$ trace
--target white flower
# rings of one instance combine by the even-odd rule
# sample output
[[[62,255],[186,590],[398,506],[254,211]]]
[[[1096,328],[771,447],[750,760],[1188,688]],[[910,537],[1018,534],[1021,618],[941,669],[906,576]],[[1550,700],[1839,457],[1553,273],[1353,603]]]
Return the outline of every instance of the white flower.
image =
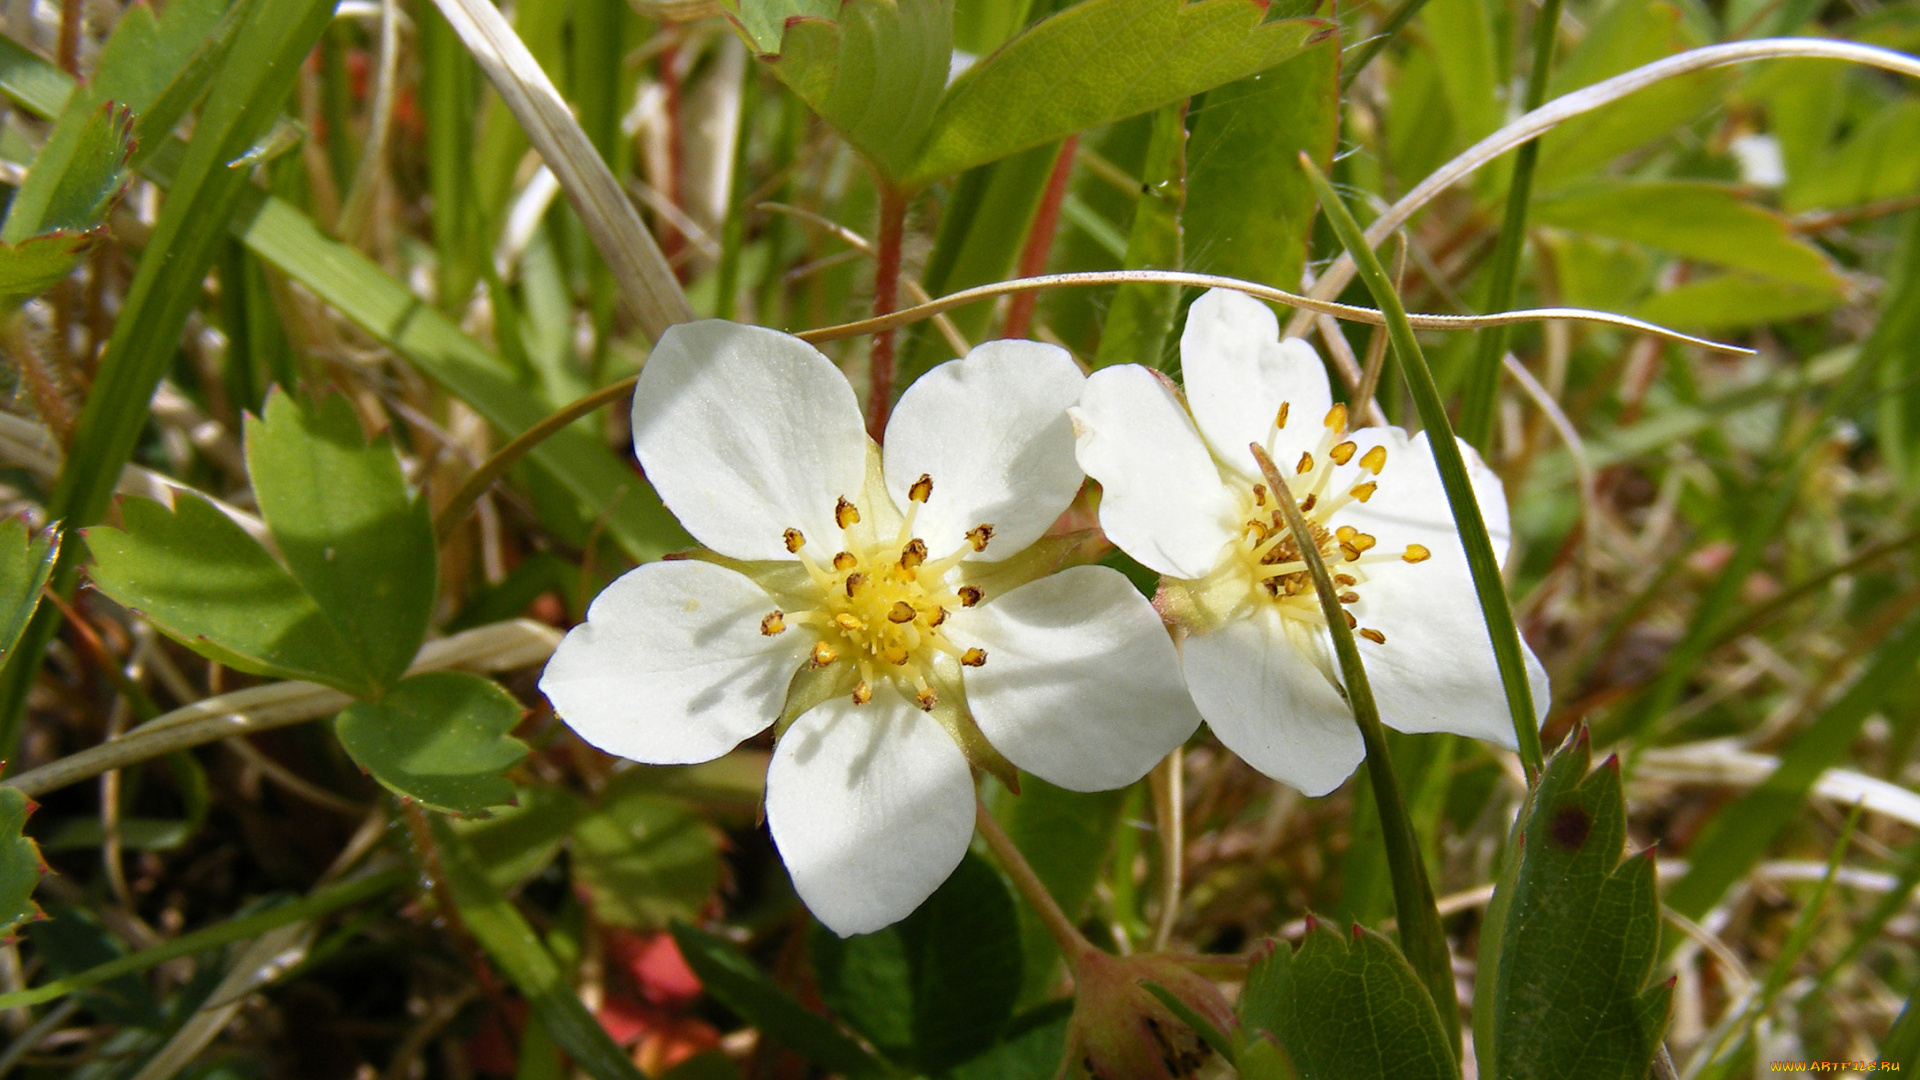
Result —
[[[709,321],[676,326],[663,335],[641,374],[632,409],[635,451],[663,502],[713,555],[643,565],[609,585],[559,647],[540,680],[557,713],[591,745],[639,761],[662,764],[709,761],[779,720],[783,723],[767,776],[766,819],[800,896],[824,924],[842,935],[876,930],[910,913],[956,867],[974,834],[974,765],[1013,778],[1008,762],[1067,789],[1102,790],[1134,782],[1199,726],[1171,640],[1151,606],[1117,571],[1084,565],[1049,574],[1072,542],[1041,538],[1082,485],[1066,409],[1078,399],[1085,378],[1061,349],[1030,342],[992,342],[930,372],[906,390],[888,425],[884,460],[865,434],[852,387],[826,358],[802,340],[770,330]]]
[[[1129,364],[1093,374],[1073,415],[1079,462],[1103,488],[1099,519],[1111,541],[1163,577],[1159,605],[1168,618],[1189,631],[1181,646],[1183,668],[1198,708],[1221,741],[1260,771],[1315,796],[1337,787],[1364,757],[1361,737],[1344,697],[1322,609],[1297,547],[1262,480],[1249,444],[1260,443],[1282,472],[1339,587],[1384,723],[1406,732],[1452,732],[1516,746],[1497,665],[1427,439],[1389,427],[1347,431],[1345,406],[1334,405],[1322,364],[1309,344],[1278,340],[1277,319],[1263,304],[1241,294],[1215,289],[1192,305],[1180,346],[1188,405],[1153,371]],[[1462,443],[1498,559],[1504,559],[1510,534],[1500,480]],[[1545,672],[1529,651],[1526,656],[1536,704],[1543,717],[1548,698]]]

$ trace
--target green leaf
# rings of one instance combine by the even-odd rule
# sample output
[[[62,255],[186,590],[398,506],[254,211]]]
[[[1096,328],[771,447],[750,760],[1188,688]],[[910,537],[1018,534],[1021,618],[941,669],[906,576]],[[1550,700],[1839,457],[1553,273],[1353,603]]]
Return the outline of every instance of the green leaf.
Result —
[[[1278,941],[1250,968],[1239,1011],[1249,1044],[1263,1031],[1275,1038],[1303,1080],[1419,1080],[1453,1080],[1460,1074],[1432,1001],[1407,961],[1389,939],[1355,925],[1351,941],[1328,923],[1313,920],[1297,953]]]
[[[1676,328],[1700,331],[1718,331],[1785,322],[1835,309],[1847,301],[1838,287],[1821,288],[1739,272],[1697,278],[1654,295],[1630,309],[1633,316]]]
[[[903,178],[924,138],[946,85],[951,56],[953,0],[853,0],[824,4],[809,0],[770,3],[742,0],[741,30],[779,77],[882,172],[895,179]]]
[[[1340,50],[1338,40],[1329,39],[1262,74],[1213,89],[1192,112],[1192,136],[1187,149],[1187,189],[1182,221],[1186,269],[1262,282],[1291,289],[1300,281],[1317,202],[1297,158],[1302,150],[1330,169],[1338,128]]]
[[[762,1034],[825,1069],[858,1080],[878,1080],[889,1076],[891,1070],[823,1017],[811,1011],[773,981],[726,940],[682,922],[675,922],[670,930],[684,958],[710,995],[759,1029]]]
[[[1010,1019],[1021,984],[1019,927],[1013,898],[997,873],[980,857],[969,852],[948,880],[906,919],[879,932],[842,939],[820,927],[812,934],[812,952],[822,996],[835,1011],[890,1059],[931,1075],[970,1058],[995,1040]]]
[[[348,753],[386,788],[431,808],[457,814],[473,814],[510,802],[515,789],[501,774],[526,756],[527,747],[509,734],[523,716],[519,702],[493,681],[470,673],[442,671],[407,677],[376,701],[359,701],[341,712],[335,722],[335,732]]]
[[[452,827],[468,843],[494,887],[508,893],[540,872],[558,853],[579,818],[586,812],[585,802],[563,787],[542,785],[518,788],[514,793],[513,805],[495,808],[490,817],[453,820]]]
[[[1422,31],[1429,44],[1451,122],[1448,129],[1453,149],[1462,149],[1496,130],[1503,118],[1503,104],[1495,92],[1506,84],[1498,65],[1489,0],[1429,0],[1419,16]]]
[[[43,200],[36,215],[30,217],[11,211],[0,239],[16,243],[36,235],[59,232],[85,232],[103,225],[110,201],[123,189],[128,177],[127,166],[133,143],[133,115],[127,108],[108,101],[84,115],[72,127],[71,136],[60,148],[66,153],[52,161],[44,151],[36,159],[21,190],[21,198],[31,194]],[[32,229],[13,227],[16,221],[33,223]]]
[[[267,398],[263,418],[245,421],[246,458],[257,501],[288,569],[354,651],[369,680],[377,687],[389,686],[406,672],[426,635],[437,582],[437,551],[430,511],[424,499],[409,497],[396,453],[385,436],[368,443],[346,397],[334,394],[310,410],[277,390]]]
[[[150,500],[127,498],[120,507],[125,531],[98,526],[81,534],[95,562],[89,573],[94,585],[121,605],[142,614],[161,630],[201,654],[248,673],[321,682],[360,696],[374,692],[355,651],[339,634],[307,592],[265,549],[222,512],[194,494],[176,493],[173,512]]]
[[[675,919],[696,917],[720,884],[720,835],[688,802],[647,790],[647,769],[633,769],[614,778],[603,791],[601,805],[581,818],[573,830],[572,867],[577,881],[591,899],[595,915],[608,923],[644,929],[658,928]]]
[[[1068,917],[1077,921],[1085,910],[1114,837],[1127,797],[1127,789],[1090,793],[1072,792],[1030,775],[1022,778],[1022,793],[1016,796],[997,785],[989,785],[987,793],[991,811]],[[1048,997],[1057,981],[1059,947],[1024,903],[1019,907],[1023,948],[1024,987],[1021,1001],[1031,1003]]]
[[[945,1080],[1054,1080],[1058,1075],[1065,1047],[1067,1027],[1071,1014],[1071,1001],[1063,1000],[1048,1003],[1023,1012],[1010,1021],[1001,1040],[945,1074]]]
[[[42,910],[32,899],[32,894],[46,868],[38,847],[33,840],[23,835],[24,823],[35,806],[25,794],[12,787],[0,787],[0,941],[11,941],[14,929],[23,922],[43,918]]]
[[[472,850],[444,818],[430,821],[446,883],[464,928],[516,986],[549,1036],[572,1057],[574,1064],[597,1080],[644,1080],[644,1076],[581,1003],[566,972],[510,900],[490,882]]]
[[[1180,270],[1183,266],[1182,210],[1186,193],[1187,102],[1178,102],[1156,112],[1124,261],[1125,269]],[[1153,368],[1175,367],[1177,351],[1170,344],[1181,291],[1175,286],[1125,281],[1116,288],[1092,366],[1097,368],[1133,362]]]
[[[4,660],[24,630],[38,603],[57,556],[60,540],[57,529],[51,528],[36,535],[29,535],[25,521],[19,517],[0,521],[0,660]]]
[[[1093,127],[1143,113],[1267,69],[1300,52],[1333,28],[1316,19],[1265,20],[1268,5],[1250,0],[1086,0],[1034,25],[953,82],[933,119],[927,143],[903,180],[922,183]]]
[[[1910,344],[1920,339],[1920,213],[1908,212],[1899,256],[1889,267],[1878,318],[1862,349],[1860,363],[1870,366],[1877,382],[1880,429],[1877,441],[1909,493],[1920,486],[1920,352]]]
[[[1508,1080],[1545,1080],[1575,1075],[1594,1079],[1643,1080],[1664,1028],[1671,983],[1647,986],[1656,959],[1661,917],[1651,850],[1622,859],[1626,835],[1626,810],[1617,758],[1590,772],[1590,742],[1584,727],[1550,758],[1515,827],[1515,840],[1485,924],[1474,1013],[1475,1048],[1481,1075]]]
[[[43,293],[65,278],[76,266],[80,257],[95,241],[97,233],[89,232],[80,234],[53,233],[31,238],[16,245],[0,242],[0,307],[10,312],[14,304],[26,298]]]
[[[1837,290],[1840,281],[1830,259],[1816,247],[1792,235],[1782,217],[1744,199],[1734,187],[1695,181],[1655,181],[1604,185],[1592,190],[1540,199],[1532,211],[1538,224],[1557,225],[1599,235],[1637,242],[1689,258],[1736,268],[1821,290]]]

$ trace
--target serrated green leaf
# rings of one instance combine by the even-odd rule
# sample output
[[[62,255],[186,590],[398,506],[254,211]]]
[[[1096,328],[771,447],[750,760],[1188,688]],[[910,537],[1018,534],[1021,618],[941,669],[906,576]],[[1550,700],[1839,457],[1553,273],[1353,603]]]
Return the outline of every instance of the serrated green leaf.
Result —
[[[36,233],[88,231],[103,224],[110,203],[126,185],[133,134],[133,115],[127,108],[108,101],[86,116],[78,126],[61,171],[52,179]],[[27,238],[0,233],[0,237],[16,242]]]
[[[39,849],[33,840],[23,835],[24,823],[34,806],[27,796],[15,788],[0,786],[0,941],[10,941],[15,928],[24,922],[42,917],[41,909],[32,899],[32,894],[45,868]]]
[[[682,922],[674,922],[671,931],[684,959],[701,981],[708,993],[760,1030],[762,1034],[829,1071],[859,1080],[880,1080],[890,1075],[890,1069],[823,1017],[811,1011],[773,981],[726,940]]]
[[[1508,1080],[1545,1080],[1575,1075],[1596,1080],[1643,1080],[1666,1022],[1667,986],[1647,987],[1656,960],[1660,921],[1651,851],[1622,859],[1626,836],[1626,810],[1616,758],[1589,772],[1590,743],[1583,728],[1551,757],[1515,828],[1515,841],[1485,925],[1474,1016],[1475,1048],[1481,1075]]]
[[[129,498],[120,507],[125,531],[99,526],[81,534],[95,562],[89,573],[94,586],[123,606],[141,613],[159,629],[200,653],[248,673],[321,682],[360,696],[374,692],[356,652],[327,619],[316,602],[270,554],[222,512],[197,495],[177,493],[173,512],[150,500]]]
[[[1155,109],[1272,67],[1313,43],[1330,25],[1314,18],[1265,21],[1268,6],[1251,0],[1086,0],[1036,24],[953,82],[933,118],[927,141],[904,180],[922,183],[1081,131]]]
[[[637,769],[619,775],[603,790],[601,805],[578,820],[572,833],[572,866],[576,879],[591,899],[593,913],[604,922],[642,929],[656,929],[673,920],[697,916],[720,883],[720,835],[688,802],[650,790],[649,770]]]
[[[1734,187],[1695,181],[1658,181],[1612,184],[1581,192],[1538,199],[1532,211],[1536,222],[1639,243],[1693,259],[1744,270],[1818,290],[1836,291],[1840,282],[1831,260],[1816,247],[1792,235],[1782,217],[1747,200]]]
[[[49,529],[34,535],[29,535],[25,521],[19,517],[0,521],[0,661],[4,660],[21,635],[36,608],[57,556],[60,540],[57,529]]]
[[[335,732],[348,753],[386,788],[434,809],[457,814],[475,814],[511,801],[515,789],[501,774],[526,756],[527,746],[509,734],[523,716],[519,702],[490,679],[464,672],[443,671],[420,674],[401,681],[376,701],[355,702],[336,717]]]
[[[587,809],[583,799],[562,787],[542,785],[516,788],[512,806],[497,807],[489,817],[454,820],[450,826],[467,841],[489,880],[497,889],[509,892],[540,872],[557,855],[579,818]]]
[[[890,1058],[926,1074],[936,1074],[973,1056],[996,1039],[1011,1017],[1021,984],[1019,927],[1013,898],[997,873],[981,857],[969,853],[944,884],[907,918],[879,932],[842,939],[820,927],[812,934],[812,952],[822,995],[835,1012]]]
[[[48,290],[72,272],[80,257],[93,243],[98,233],[53,233],[31,238],[16,245],[0,242],[0,307],[10,312],[15,303]]]
[[[256,498],[287,568],[349,645],[374,686],[384,688],[400,678],[412,662],[429,626],[437,582],[437,551],[430,511],[424,499],[410,497],[394,450],[386,437],[366,441],[354,410],[343,396],[333,395],[310,410],[278,390],[268,396],[263,418],[245,420],[246,459]]]
[[[951,56],[953,0],[854,0],[822,5],[807,1],[768,4],[745,0],[739,26],[779,78],[887,176],[902,179],[922,143],[946,85]]]
[[[1305,150],[1325,169],[1330,169],[1338,127],[1340,53],[1338,40],[1328,39],[1264,73],[1211,90],[1191,116],[1192,136],[1187,149],[1187,189],[1182,221],[1186,269],[1290,287],[1300,281],[1317,202],[1296,155]]]
[[[1249,1043],[1263,1031],[1275,1038],[1301,1080],[1417,1080],[1453,1080],[1460,1075],[1437,1011],[1410,965],[1389,939],[1356,926],[1350,939],[1325,921],[1312,923],[1297,953],[1280,942],[1251,967],[1239,1010]]]

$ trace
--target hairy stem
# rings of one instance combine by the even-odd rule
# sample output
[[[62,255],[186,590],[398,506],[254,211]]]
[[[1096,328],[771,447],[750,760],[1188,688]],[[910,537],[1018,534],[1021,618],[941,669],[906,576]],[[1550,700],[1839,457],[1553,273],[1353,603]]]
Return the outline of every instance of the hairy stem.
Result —
[[[873,317],[877,319],[892,314],[896,307],[907,196],[891,184],[880,181],[880,216],[877,240],[877,265],[874,288]],[[895,334],[889,326],[874,335],[870,356],[870,381],[867,413],[869,434],[876,442],[882,439],[890,409],[893,389]]]
[[[1080,139],[1075,134],[1062,143],[1021,254],[1017,274],[1021,278],[1036,277],[1044,272],[1054,239]],[[1002,334],[1002,338],[1026,338],[1039,293],[1023,292],[1013,295]]]
[[[1025,898],[1049,934],[1056,942],[1070,967],[1076,967],[1086,955],[1099,952],[1077,929],[1038,877],[1019,849],[1001,828],[982,800],[976,795],[976,822],[978,830],[1019,893]]]

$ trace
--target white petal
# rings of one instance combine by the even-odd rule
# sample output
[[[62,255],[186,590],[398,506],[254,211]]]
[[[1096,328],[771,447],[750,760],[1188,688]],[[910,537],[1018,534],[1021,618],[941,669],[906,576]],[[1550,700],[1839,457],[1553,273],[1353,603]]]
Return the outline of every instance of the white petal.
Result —
[[[1015,555],[1038,539],[1070,504],[1084,477],[1074,458],[1074,435],[1065,410],[1078,400],[1085,379],[1064,349],[1036,342],[1007,340],[981,344],[964,357],[937,366],[906,389],[888,424],[884,445],[884,470],[888,488],[897,506],[907,508],[909,487],[924,473],[933,479],[932,497],[918,512],[915,531],[937,556],[958,548],[968,530],[985,523],[994,526],[994,539],[978,559],[989,562]]]
[[[766,778],[766,813],[771,832],[801,898],[821,923],[841,936],[876,931],[908,915],[947,878],[966,852],[974,831],[974,786],[967,762],[946,731],[883,682],[867,705],[855,706],[849,697],[836,698],[802,715],[777,742]]]
[[[1409,440],[1399,428],[1385,427],[1356,430],[1351,437],[1358,447],[1354,462],[1376,445],[1386,448],[1387,462],[1377,479],[1378,489],[1367,503],[1352,503],[1332,517],[1335,524],[1347,524],[1375,536],[1380,550],[1402,550],[1408,543],[1419,543],[1436,552],[1461,549],[1458,534],[1425,431]],[[1508,509],[1501,480],[1465,441],[1456,440],[1466,462],[1470,482],[1487,528],[1496,560],[1503,563],[1509,550],[1511,534]],[[1350,465],[1340,475],[1349,479],[1335,490],[1350,489],[1354,483],[1375,478],[1362,475],[1357,465]]]
[[[1405,732],[1453,732],[1517,749],[1517,740],[1487,630],[1464,558],[1456,545],[1450,549],[1436,549],[1432,558],[1419,564],[1387,563],[1368,567],[1367,577],[1356,590],[1361,599],[1348,607],[1361,626],[1382,632],[1386,643],[1358,642],[1383,722]],[[1545,670],[1522,641],[1538,722],[1543,721],[1551,703]]]
[[[1109,539],[1136,560],[1159,573],[1186,579],[1200,578],[1213,568],[1224,544],[1230,539],[1233,506],[1214,463],[1185,409],[1159,376],[1138,364],[1103,368],[1087,380],[1079,405],[1072,410],[1078,462],[1102,487],[1099,519]]]
[[[1187,681],[1199,710],[1222,743],[1256,769],[1311,796],[1324,795],[1340,785],[1364,757],[1364,746],[1351,711],[1309,650],[1325,650],[1323,631],[1263,610],[1204,635],[1190,635],[1181,646]]]
[[[538,685],[562,719],[587,742],[609,753],[652,764],[696,763],[714,759],[767,726],[778,714],[791,679],[812,641],[794,629],[771,637],[761,634],[760,622],[776,605],[763,589],[738,572],[695,559],[646,564],[618,578],[593,601],[586,620],[568,633],[548,663]]]
[[[966,699],[983,734],[1014,764],[1054,784],[1076,791],[1108,790],[1133,783],[1195,731],[1200,719],[1186,690],[1175,647],[1151,605],[1121,573],[1104,567],[1079,566],[1027,583],[975,609],[955,613],[948,625],[957,644],[982,647],[988,655],[984,666],[965,672]]]
[[[1258,441],[1284,469],[1318,444],[1332,400],[1324,365],[1312,346],[1299,338],[1280,342],[1277,318],[1265,304],[1237,291],[1214,289],[1191,305],[1181,341],[1182,377],[1192,413],[1204,437],[1222,459],[1254,480],[1260,473],[1247,446]],[[1275,435],[1273,426],[1282,402],[1288,405],[1288,425]]]
[[[866,438],[853,388],[828,359],[799,338],[762,328],[710,320],[676,325],[665,331],[641,372],[633,403],[632,424],[636,454],[662,500],[694,538],[719,553],[742,559],[790,559],[781,535],[790,526],[831,546],[839,541],[832,514],[839,497],[858,497],[865,469]]]

